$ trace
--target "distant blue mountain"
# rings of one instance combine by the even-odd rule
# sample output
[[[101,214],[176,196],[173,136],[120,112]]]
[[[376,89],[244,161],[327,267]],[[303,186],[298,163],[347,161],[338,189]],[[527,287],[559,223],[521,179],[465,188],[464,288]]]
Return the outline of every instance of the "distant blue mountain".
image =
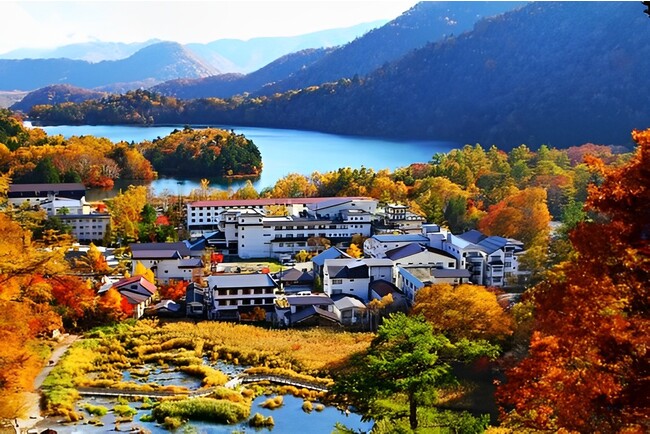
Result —
[[[127,58],[143,48],[162,41],[156,39],[152,39],[144,42],[129,43],[107,42],[98,41],[72,44],[54,48],[23,48],[10,51],[0,55],[0,59],[12,59],[16,60],[25,59],[43,59],[64,58],[74,60],[82,60],[95,63],[106,60],[118,60]]]
[[[79,87],[94,88],[121,83],[124,88],[137,88],[144,85],[148,87],[160,82],[181,77],[191,78],[206,77],[220,72],[202,60],[179,44],[170,42],[160,42],[143,48],[126,59],[93,63],[79,60],[61,59],[40,59],[0,60],[0,90],[30,90],[53,84],[68,84]]]

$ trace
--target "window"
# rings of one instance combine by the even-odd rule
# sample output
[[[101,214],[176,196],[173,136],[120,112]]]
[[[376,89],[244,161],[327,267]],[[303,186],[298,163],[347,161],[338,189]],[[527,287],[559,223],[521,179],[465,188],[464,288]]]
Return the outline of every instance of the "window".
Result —
[[[332,279],[332,284],[342,284],[342,279]]]

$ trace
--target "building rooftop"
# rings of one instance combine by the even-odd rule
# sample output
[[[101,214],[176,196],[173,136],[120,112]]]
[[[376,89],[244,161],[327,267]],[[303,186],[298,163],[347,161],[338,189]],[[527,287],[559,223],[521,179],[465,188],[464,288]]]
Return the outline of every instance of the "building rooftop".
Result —
[[[210,276],[206,279],[210,288],[240,288],[263,287],[277,287],[276,282],[268,274],[260,273],[254,273],[252,274],[229,274]]]
[[[377,241],[382,243],[395,242],[413,242],[426,243],[429,241],[427,237],[417,234],[400,234],[396,235],[374,235],[372,238],[376,239]]]
[[[457,259],[452,255],[442,250],[436,248],[428,247],[419,243],[411,243],[406,245],[389,250],[385,252],[386,257],[394,261],[417,254],[427,251],[455,260]]]
[[[177,241],[179,242],[167,243],[150,242],[146,243],[133,243],[129,244],[130,251],[135,254],[136,251],[140,251],[144,250],[149,251],[156,251],[154,250],[163,251],[176,251],[183,257],[192,255],[190,249],[185,241]]]
[[[304,205],[325,202],[334,199],[338,200],[345,199],[349,200],[358,199],[369,199],[364,197],[333,198],[331,197],[308,197],[306,198],[275,198],[271,199],[267,198],[253,199],[221,200],[217,200],[197,201],[189,203],[189,206],[196,207],[204,206],[209,207],[235,207],[258,206],[281,205],[289,205],[300,204]]]

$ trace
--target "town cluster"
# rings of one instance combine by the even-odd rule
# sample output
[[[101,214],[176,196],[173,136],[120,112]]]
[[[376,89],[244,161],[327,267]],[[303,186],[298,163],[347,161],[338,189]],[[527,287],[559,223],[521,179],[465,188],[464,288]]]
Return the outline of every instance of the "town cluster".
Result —
[[[525,249],[521,242],[496,236],[487,236],[475,230],[456,235],[439,225],[426,222],[403,205],[395,204],[380,205],[377,200],[366,197],[331,197],[327,198],[300,198],[196,201],[186,204],[186,216],[189,239],[171,243],[134,243],[129,245],[133,272],[138,262],[152,271],[158,284],[182,281],[191,282],[187,287],[184,313],[178,304],[165,301],[150,307],[157,287],[139,275],[117,280],[106,280],[99,293],[115,287],[134,307],[134,316],[139,317],[153,307],[159,312],[225,320],[237,320],[250,317],[251,312],[263,312],[265,319],[282,326],[317,325],[358,325],[367,320],[369,302],[390,296],[393,304],[407,307],[413,304],[418,290],[424,286],[440,283],[456,284],[469,283],[504,288],[526,274],[519,270],[519,258]],[[72,235],[81,242],[101,240],[110,221],[109,214],[92,212],[84,199],[85,188],[80,184],[26,184],[9,186],[9,201],[15,205],[25,202],[41,206],[51,215],[56,215],[59,208],[66,207],[66,214],[60,215],[72,229]],[[278,273],[272,274],[261,264],[256,270],[246,270],[231,263],[275,260],[285,265]],[[353,238],[364,240],[361,258],[351,256],[348,249]],[[301,251],[310,255],[309,261],[296,264],[295,259]]]

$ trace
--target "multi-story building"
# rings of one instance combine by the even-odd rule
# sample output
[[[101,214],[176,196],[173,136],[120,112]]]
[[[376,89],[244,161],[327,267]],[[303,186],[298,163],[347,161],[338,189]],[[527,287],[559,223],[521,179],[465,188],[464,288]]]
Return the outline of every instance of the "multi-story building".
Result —
[[[276,293],[279,289],[277,282],[268,274],[260,273],[258,274],[229,274],[210,276],[206,278],[209,289],[206,294],[209,319],[234,319],[238,320],[241,313],[248,312],[258,306],[269,312],[273,312]]]
[[[196,202],[190,209],[188,205],[188,228],[191,233],[197,231],[201,222],[192,223],[192,218],[199,220],[209,218],[217,224],[214,228],[225,234],[221,246],[225,249],[223,253],[237,255],[242,258],[280,257],[294,254],[302,250],[311,250],[308,244],[309,239],[326,238],[333,244],[350,240],[355,235],[370,236],[372,220],[377,201],[367,198],[308,198],[299,200],[287,207],[286,215],[267,215],[267,207],[272,205],[277,206],[285,205],[286,199],[269,200],[265,199],[246,201],[247,208],[226,207],[221,200],[208,211],[206,202]]]
[[[391,260],[385,259],[361,258],[363,259],[326,259],[323,269],[323,290],[326,295],[331,296],[339,294],[352,295],[365,302],[370,300],[369,288],[371,283],[375,281],[381,280],[392,283],[392,273],[393,264]]]
[[[78,242],[89,242],[100,241],[104,239],[110,223],[110,215],[106,213],[96,213],[92,214],[73,214],[57,215],[63,223],[71,228],[71,234]]]

